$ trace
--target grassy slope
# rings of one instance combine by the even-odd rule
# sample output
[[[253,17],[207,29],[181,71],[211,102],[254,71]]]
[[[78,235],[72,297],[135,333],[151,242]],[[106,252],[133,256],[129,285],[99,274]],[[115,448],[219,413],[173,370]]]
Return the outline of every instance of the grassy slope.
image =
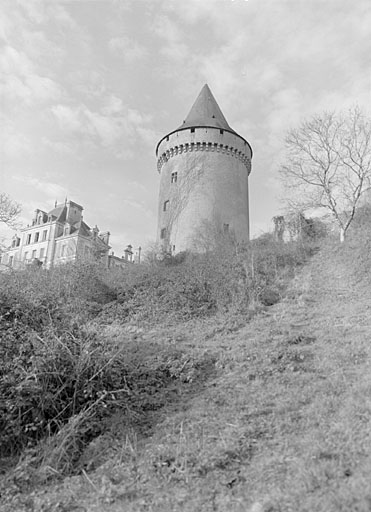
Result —
[[[297,512],[371,511],[371,374],[370,369],[371,291],[353,279],[347,261],[332,248],[327,248],[315,256],[293,282],[289,297],[255,317],[248,325],[237,330],[228,329],[221,324],[190,324],[171,330],[143,333],[143,342],[153,339],[164,344],[176,344],[187,348],[192,357],[216,360],[216,364],[205,366],[204,382],[186,383],[177,390],[178,397],[151,420],[152,428],[141,435],[118,418],[114,439],[96,445],[90,456],[93,461],[101,457],[110,459],[97,469],[14,498],[14,510],[163,511]],[[10,510],[0,505],[0,511]]]

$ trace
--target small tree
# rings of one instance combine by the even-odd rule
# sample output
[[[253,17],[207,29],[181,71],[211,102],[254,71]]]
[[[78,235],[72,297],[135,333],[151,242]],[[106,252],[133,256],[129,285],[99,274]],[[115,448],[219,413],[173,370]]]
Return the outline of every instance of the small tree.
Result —
[[[344,241],[347,231],[353,219],[362,194],[370,186],[371,170],[371,123],[357,106],[344,113],[326,112],[309,120],[304,122],[296,129],[291,130],[286,137],[287,161],[281,168],[280,172],[287,190],[290,194],[288,201],[290,209],[304,211],[310,209],[324,208],[330,211],[339,228],[341,242]]]
[[[0,193],[0,222],[4,223],[11,228],[15,228],[16,224],[17,218],[21,211],[21,205],[13,200],[5,193]]]

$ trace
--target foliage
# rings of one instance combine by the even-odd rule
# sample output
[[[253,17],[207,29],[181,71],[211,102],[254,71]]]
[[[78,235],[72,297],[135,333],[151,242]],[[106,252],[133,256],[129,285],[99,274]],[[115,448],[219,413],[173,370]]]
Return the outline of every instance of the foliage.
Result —
[[[173,257],[169,255],[160,261],[153,261],[124,271],[119,270],[113,275],[107,277],[117,296],[117,302],[109,304],[105,307],[101,317],[107,322],[114,320],[155,323],[176,321],[210,316],[218,312],[240,313],[248,310],[249,306],[258,302],[268,305],[278,301],[284,291],[288,277],[293,275],[295,268],[304,262],[311,249],[303,241],[287,243],[276,242],[270,234],[247,245],[239,245],[231,242],[227,244],[224,239],[214,249],[201,254],[182,253]]]
[[[132,341],[129,335],[115,342],[100,335],[96,329],[89,327],[89,323],[106,303],[117,297],[106,281],[108,271],[96,264],[77,263],[44,270],[34,267],[23,271],[0,274],[0,356],[2,363],[0,371],[0,457],[16,455],[35,446],[37,450],[36,465],[47,458],[49,466],[59,474],[73,470],[85,445],[107,428],[109,417],[119,410],[137,418],[149,411],[155,410],[166,403],[166,394],[158,392],[174,380],[190,382],[196,373],[199,362],[191,359],[175,348],[159,351],[156,344],[141,345]]]
[[[58,474],[68,473],[78,466],[81,453],[89,442],[107,430],[110,418],[118,412],[136,420],[146,414],[167,404],[167,390],[173,382],[185,385],[202,378],[204,365],[210,355],[193,357],[173,346],[164,346],[154,342],[138,343],[126,330],[114,338],[103,334],[103,326],[112,323],[156,326],[211,317],[216,314],[227,314],[229,325],[234,314],[249,320],[248,309],[258,303],[269,307],[279,300],[296,267],[304,262],[308,253],[303,244],[275,242],[271,236],[264,236],[245,246],[224,243],[212,250],[200,255],[184,254],[141,265],[128,265],[122,268],[108,270],[96,263],[79,263],[63,265],[47,270],[36,267],[0,274],[0,356],[2,363],[0,374],[0,457],[15,455],[33,449],[32,467],[44,464]]]

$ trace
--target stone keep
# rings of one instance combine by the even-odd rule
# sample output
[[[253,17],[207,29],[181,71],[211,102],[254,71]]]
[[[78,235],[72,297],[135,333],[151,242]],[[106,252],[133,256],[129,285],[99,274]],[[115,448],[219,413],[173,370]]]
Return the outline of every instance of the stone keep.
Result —
[[[229,232],[239,242],[247,242],[249,238],[249,218],[248,179],[251,169],[252,150],[248,142],[229,126],[207,84],[205,84],[182,125],[162,138],[156,147],[157,167],[160,177],[157,242],[166,250],[176,253],[186,250],[202,251],[207,241],[211,243],[216,233]]]

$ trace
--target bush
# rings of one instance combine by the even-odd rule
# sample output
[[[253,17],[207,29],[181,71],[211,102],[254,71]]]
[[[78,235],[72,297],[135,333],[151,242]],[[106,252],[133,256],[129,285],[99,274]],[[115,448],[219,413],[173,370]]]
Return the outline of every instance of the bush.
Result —
[[[265,235],[245,246],[241,246],[232,243],[219,245],[216,249],[197,255],[183,253],[174,257],[169,256],[160,261],[155,261],[123,270],[110,277],[110,284],[117,295],[117,301],[107,305],[101,317],[106,322],[117,320],[124,322],[132,321],[137,322],[160,323],[166,321],[175,322],[212,315],[218,312],[245,313],[251,304],[259,302],[265,305],[271,305],[279,300],[296,268],[304,262],[311,252],[310,246],[295,242],[288,243],[276,242],[271,235]]]
[[[208,317],[217,313],[227,313],[228,317],[247,318],[250,306],[259,303],[269,307],[279,300],[295,270],[309,256],[304,244],[275,242],[271,235],[265,235],[245,246],[224,243],[200,255],[185,254],[141,265],[128,265],[121,269],[108,270],[98,265],[78,263],[45,270],[36,267],[0,275],[0,356],[2,363],[0,371],[0,456],[19,454],[26,448],[39,447],[38,463],[44,460],[59,473],[72,471],[84,446],[107,429],[109,418],[118,411],[137,417],[166,404],[165,389],[171,381],[190,382],[203,364],[176,350],[149,343],[139,344],[122,337],[114,343],[98,333],[101,323],[118,322],[146,322],[150,325]]]

